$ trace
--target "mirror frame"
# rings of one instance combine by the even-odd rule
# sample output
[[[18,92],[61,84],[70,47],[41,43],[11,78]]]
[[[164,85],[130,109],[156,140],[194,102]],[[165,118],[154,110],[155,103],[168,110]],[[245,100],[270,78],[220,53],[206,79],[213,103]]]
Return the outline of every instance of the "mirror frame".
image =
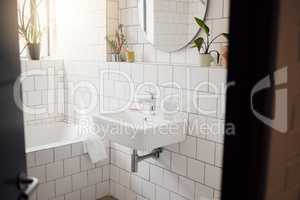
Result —
[[[170,51],[165,51],[158,48],[157,49],[157,45],[155,45],[148,40],[147,36],[147,32],[146,32],[144,27],[143,26],[144,22],[145,24],[145,19],[143,18],[143,24],[139,21],[139,27],[143,33],[148,42],[157,50],[167,53],[171,53],[178,52],[186,48],[190,45],[192,44],[192,43],[197,37],[200,33],[202,29],[200,27],[198,30],[195,34],[195,36],[188,42],[183,46],[178,49],[177,49]],[[206,20],[208,10],[209,6],[209,1],[211,0],[205,0],[207,1],[206,4],[204,15],[202,20]],[[147,3],[147,0],[138,0],[138,16],[140,20],[140,13],[139,2],[142,1],[143,1],[143,6],[146,1]],[[143,12],[144,12],[145,12],[145,5],[143,8]],[[143,13],[143,16],[145,16],[145,14]],[[204,0],[200,0],[198,1],[202,1]]]

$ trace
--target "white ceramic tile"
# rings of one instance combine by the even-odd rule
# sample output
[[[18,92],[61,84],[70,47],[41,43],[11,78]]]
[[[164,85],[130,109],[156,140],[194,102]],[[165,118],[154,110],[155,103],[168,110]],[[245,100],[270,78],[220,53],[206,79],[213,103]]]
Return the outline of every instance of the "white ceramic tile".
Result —
[[[163,169],[159,167],[152,165],[150,165],[150,181],[157,184],[161,185],[163,181]]]
[[[117,184],[115,185],[115,189],[114,194],[116,194],[112,196],[114,196],[118,199],[121,199],[125,197],[126,193],[126,188],[121,185]]]
[[[230,0],[224,0],[223,14],[223,18],[224,17],[228,18],[230,15]]]
[[[36,76],[35,79],[35,89],[38,90],[46,90],[48,87],[48,76]]]
[[[220,119],[225,119],[226,109],[226,95],[222,94],[220,96],[219,94],[218,105],[218,113],[217,117]]]
[[[187,176],[191,179],[195,180],[195,181],[203,183],[204,181],[204,163],[201,162],[193,159],[188,159],[188,172]]]
[[[46,182],[48,183],[40,184],[37,190],[37,199],[47,199],[55,197],[55,183],[53,182]]]
[[[216,189],[220,190],[221,182],[221,177],[222,173],[221,168],[215,167],[210,165],[206,165],[205,168],[205,184]]]
[[[208,68],[204,67],[191,67],[188,69],[189,73],[189,84],[188,88],[191,89],[199,91],[204,91],[204,92],[208,91],[209,77]]]
[[[82,189],[81,192],[81,199],[86,200],[95,200],[96,198],[96,190],[95,186],[90,186],[90,187]]]
[[[170,63],[170,54],[168,53],[157,50],[156,53],[156,62],[161,63]]]
[[[137,0],[127,0],[127,7],[137,7]]]
[[[40,166],[31,168],[28,169],[28,175],[31,176],[38,178],[40,183],[44,183],[46,180],[46,170],[44,165]]]
[[[225,126],[225,122],[226,121],[217,119],[209,118],[207,120],[207,139],[215,142],[222,143],[224,142]],[[233,127],[229,127],[227,128],[231,128]]]
[[[73,175],[72,176],[72,185],[73,191],[76,190],[81,189],[87,186],[87,172],[81,172],[81,173]]]
[[[181,175],[186,175],[187,167],[187,161],[186,157],[175,153],[172,153],[171,167],[172,171],[173,171]]]
[[[91,169],[95,167],[96,166],[92,163],[91,162],[91,161],[88,155],[86,154],[84,155],[82,155],[80,160],[81,164],[80,163],[81,167],[81,171],[83,171]]]
[[[138,43],[138,33],[139,27],[138,27],[132,26],[134,27],[127,27],[126,30],[126,34],[127,38],[130,43]]]
[[[80,197],[80,191],[77,191],[67,194],[65,200],[81,200]]]
[[[65,194],[72,192],[72,183],[71,176],[67,176],[69,177],[60,178],[62,179],[57,179],[55,184],[56,186],[56,194],[57,196]]]
[[[77,156],[83,154],[83,145],[81,142],[79,143],[72,144],[72,156]]]
[[[119,168],[112,165],[111,164],[110,173],[110,178],[115,181],[118,182],[119,182]]]
[[[180,67],[176,66],[174,68],[174,80],[175,84],[178,84],[178,86],[175,85],[175,87],[183,88],[187,88],[187,71],[188,69],[184,67]]]
[[[199,104],[198,102],[198,107],[197,109],[199,114],[209,116],[217,116],[218,114],[218,104],[219,96],[217,95],[205,93],[200,93],[198,94],[198,98]]]
[[[130,187],[130,175],[127,171],[120,169],[120,184],[128,188]]]
[[[37,151],[36,154],[36,164],[39,165],[47,164],[53,162],[54,158],[53,158],[54,156],[53,149],[48,149],[46,150]]]
[[[185,50],[181,50],[181,51],[171,53],[171,63],[182,64],[186,63],[186,52]]]
[[[40,61],[28,60],[27,62],[26,60],[27,71],[31,70],[38,69],[41,67],[41,62]]]
[[[74,174],[80,172],[80,157],[75,157],[73,158],[72,158],[64,160],[64,174],[65,176],[68,175]]]
[[[142,188],[142,195],[151,200],[154,200],[155,198],[155,185],[147,181],[144,181],[143,179]]]
[[[64,146],[55,148],[54,152],[55,154],[55,161],[61,160],[64,159],[71,157],[71,145],[68,145]]]
[[[195,183],[191,180],[181,176],[179,178],[179,193],[185,197],[189,199],[193,199],[194,198],[195,190]]]
[[[127,7],[126,2],[126,0],[119,0],[119,8],[122,9]]]
[[[135,193],[132,191],[126,188],[125,189],[125,199],[128,200],[136,200],[136,198],[137,198]]]
[[[57,197],[53,199],[50,200],[64,200],[64,196],[60,196],[62,197]]]
[[[150,168],[149,164],[145,162],[142,162],[138,163],[138,170],[137,175],[147,180],[149,180],[149,176]]]
[[[222,144],[216,144],[215,161],[215,165],[219,167],[222,167],[223,163],[222,164],[223,160],[223,148],[224,148]]]
[[[107,182],[100,183],[96,185],[96,198],[99,199],[107,195],[108,195],[109,191],[109,181],[105,181]]]
[[[159,84],[162,85],[168,84],[165,86],[170,86],[171,82],[172,84],[173,78],[173,70],[172,66],[168,65],[158,65],[158,76]]]
[[[166,170],[164,170],[163,181],[163,186],[168,189],[175,192],[178,192],[178,183],[179,179],[178,175],[175,174]]]
[[[207,118],[205,117],[193,114],[189,114],[189,127],[188,131],[189,135],[195,136],[201,138],[205,138],[207,134]]]
[[[132,64],[131,69],[132,67],[132,80],[137,83],[139,83],[143,82],[143,75],[144,77],[143,70],[143,65],[141,64]]]
[[[209,163],[214,164],[215,146],[216,145],[212,142],[205,140],[199,138],[197,142],[197,159],[198,159],[205,162]]]
[[[182,198],[184,197],[177,195],[179,194],[173,193],[171,193],[170,198],[170,200],[185,200],[185,198]]]
[[[169,200],[170,198],[170,193],[169,191],[162,188],[158,186],[156,186],[156,200]]]
[[[151,44],[147,44],[145,45],[144,46],[144,62],[156,62],[156,55],[155,57],[156,53],[155,49]]]
[[[195,137],[187,136],[185,141],[181,143],[180,144],[180,153],[181,153],[187,156],[195,158],[196,156],[196,139]]]
[[[102,171],[103,174],[102,179],[103,177],[103,181],[109,180],[109,174],[110,176],[109,171],[110,171],[110,167],[111,166],[107,165],[103,167],[103,173]]]
[[[221,0],[211,0],[209,3],[209,5],[207,13],[207,17],[208,19],[212,19],[221,18],[223,13],[223,1]]]
[[[22,91],[30,91],[34,90],[34,77],[30,76],[31,77],[27,77],[23,80],[22,85]]]
[[[141,195],[142,193],[142,182],[143,180],[137,176],[132,175],[131,178],[131,189],[136,193]]]
[[[213,199],[213,189],[210,188],[206,186],[199,183],[196,183],[196,193],[195,197],[197,197],[194,199],[199,200]]]
[[[212,93],[220,93],[225,94],[226,90],[227,80],[227,71],[226,69],[218,68],[212,68],[210,69],[209,70],[209,84],[210,82],[209,91]]]
[[[33,167],[36,165],[35,152],[30,152],[32,153],[28,153],[26,154],[26,158],[27,166],[28,168]]]
[[[94,168],[96,169],[92,169],[88,171],[88,177],[87,175],[88,184],[89,186],[93,185],[97,185],[96,184],[101,182],[102,180],[102,168]]]
[[[43,104],[42,103],[42,92],[40,91],[29,91],[27,94],[27,102],[29,106],[34,106]]]
[[[144,65],[144,82],[151,82],[156,84],[157,82],[158,76],[157,78],[158,74],[157,69],[157,65],[153,65],[148,64]]]
[[[55,162],[47,165],[46,168],[46,175],[47,181],[49,181],[54,180],[63,176],[63,162],[61,161],[57,162]]]
[[[179,152],[179,144],[174,144],[166,146],[166,150],[167,149],[173,152]]]
[[[198,65],[200,64],[199,51],[198,53],[197,49],[193,48],[187,48],[186,53],[187,51],[187,64]]]

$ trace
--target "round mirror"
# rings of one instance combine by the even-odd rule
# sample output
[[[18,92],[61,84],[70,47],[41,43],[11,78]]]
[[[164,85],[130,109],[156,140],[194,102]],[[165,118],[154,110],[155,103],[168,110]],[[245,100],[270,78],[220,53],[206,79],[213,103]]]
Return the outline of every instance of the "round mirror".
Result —
[[[140,0],[138,1],[139,17],[139,22],[142,29],[145,33],[147,40],[154,45],[154,47],[162,51],[166,52],[170,52],[177,51],[187,46],[196,37],[199,32],[199,28],[194,19],[194,16],[204,20],[206,14],[207,6],[207,0]]]

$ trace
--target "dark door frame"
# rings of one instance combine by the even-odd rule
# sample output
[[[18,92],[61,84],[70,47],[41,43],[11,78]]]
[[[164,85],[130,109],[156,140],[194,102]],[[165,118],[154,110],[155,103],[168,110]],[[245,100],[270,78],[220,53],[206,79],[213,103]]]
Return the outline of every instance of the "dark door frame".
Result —
[[[258,120],[251,111],[250,96],[252,88],[257,82],[273,72],[275,68],[275,59],[276,47],[278,12],[277,8],[278,4],[277,0],[231,0],[231,6],[230,29],[230,48],[228,76],[228,82],[235,81],[235,86],[228,89],[227,94],[226,117],[226,123],[233,123],[235,126],[235,136],[225,135],[222,188],[222,200],[259,200],[264,199],[265,191],[268,154],[268,145],[271,129]],[[272,109],[273,89],[269,89],[255,99],[255,108],[265,115],[272,117]]]

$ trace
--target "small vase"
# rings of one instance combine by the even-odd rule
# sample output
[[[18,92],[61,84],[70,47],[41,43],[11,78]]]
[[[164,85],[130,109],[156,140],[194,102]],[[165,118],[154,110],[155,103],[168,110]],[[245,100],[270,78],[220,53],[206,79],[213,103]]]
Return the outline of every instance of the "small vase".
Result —
[[[33,60],[40,60],[40,43],[29,43],[28,45],[28,49],[30,57]]]
[[[116,53],[115,53],[111,54],[112,63],[113,62],[121,62],[122,60],[121,55]]]
[[[214,59],[213,56],[212,56],[209,54],[200,54],[200,66],[210,66],[213,61],[214,63]]]

